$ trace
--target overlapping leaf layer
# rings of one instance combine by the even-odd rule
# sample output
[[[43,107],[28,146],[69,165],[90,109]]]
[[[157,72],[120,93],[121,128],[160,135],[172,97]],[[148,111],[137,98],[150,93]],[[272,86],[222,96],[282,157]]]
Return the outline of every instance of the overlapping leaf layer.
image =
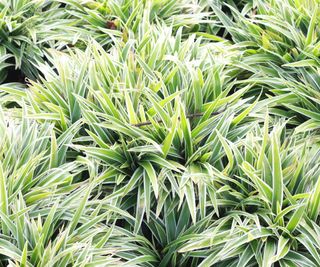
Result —
[[[255,266],[320,267],[320,28],[320,3],[315,0],[16,0],[0,0],[0,266],[165,266],[238,267]]]

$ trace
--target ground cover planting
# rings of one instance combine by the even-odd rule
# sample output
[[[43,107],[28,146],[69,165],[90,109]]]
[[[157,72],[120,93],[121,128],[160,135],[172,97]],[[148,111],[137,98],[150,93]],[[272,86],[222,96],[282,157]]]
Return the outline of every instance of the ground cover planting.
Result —
[[[37,0],[0,0],[0,266],[130,266],[271,267],[316,267],[320,266],[320,32],[320,4],[318,0]]]

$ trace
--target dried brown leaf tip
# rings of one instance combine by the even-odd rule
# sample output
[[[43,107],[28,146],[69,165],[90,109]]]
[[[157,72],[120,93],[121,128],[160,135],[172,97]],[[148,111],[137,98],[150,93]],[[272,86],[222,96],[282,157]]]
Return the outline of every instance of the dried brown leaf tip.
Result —
[[[115,21],[109,20],[106,22],[106,27],[107,29],[116,30],[117,28]]]

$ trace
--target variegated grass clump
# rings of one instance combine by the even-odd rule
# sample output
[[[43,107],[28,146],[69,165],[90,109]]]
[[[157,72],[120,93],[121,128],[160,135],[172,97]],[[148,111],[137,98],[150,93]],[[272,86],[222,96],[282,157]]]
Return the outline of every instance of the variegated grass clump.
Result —
[[[191,0],[100,1],[41,1],[0,1],[0,148],[0,265],[5,266],[233,266],[320,266],[319,224],[320,194],[320,138],[319,19],[320,7],[316,0],[195,1]],[[12,64],[26,76],[25,83],[12,79]]]

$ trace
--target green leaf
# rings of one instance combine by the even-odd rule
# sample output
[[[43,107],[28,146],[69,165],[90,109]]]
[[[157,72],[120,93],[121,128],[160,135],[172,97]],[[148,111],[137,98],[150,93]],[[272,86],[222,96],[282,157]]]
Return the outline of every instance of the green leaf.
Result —
[[[317,218],[319,214],[320,206],[320,176],[319,176],[314,187],[314,189],[309,199],[308,206],[309,215],[312,220],[316,221]]]
[[[275,133],[272,136],[271,142],[272,154],[272,170],[273,182],[272,187],[273,185],[272,205],[272,209],[275,214],[277,214],[281,211],[283,199],[283,178],[280,153],[280,149],[278,141],[278,139]]]
[[[159,192],[159,188],[157,176],[155,171],[151,163],[145,161],[141,161],[139,164],[143,167],[146,173],[147,177],[151,182],[156,199],[157,197],[158,199]]]

